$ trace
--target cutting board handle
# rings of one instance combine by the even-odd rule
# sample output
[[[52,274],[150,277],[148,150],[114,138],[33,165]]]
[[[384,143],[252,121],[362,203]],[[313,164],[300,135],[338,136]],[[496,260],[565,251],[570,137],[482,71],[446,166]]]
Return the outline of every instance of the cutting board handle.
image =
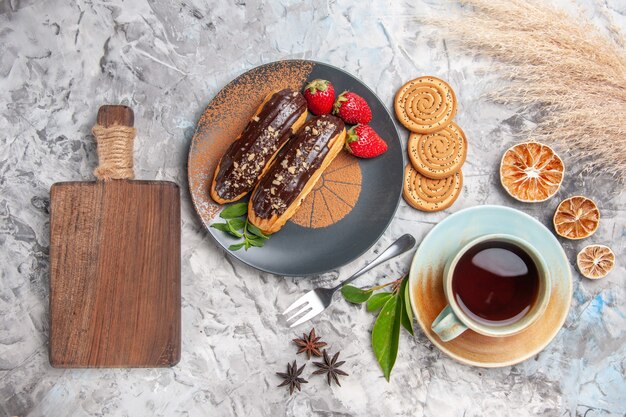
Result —
[[[133,147],[136,130],[134,126],[134,113],[130,107],[122,105],[104,105],[99,108],[96,124],[92,130],[97,142],[99,165],[94,171],[94,175],[100,180],[125,179],[134,179],[133,160]]]

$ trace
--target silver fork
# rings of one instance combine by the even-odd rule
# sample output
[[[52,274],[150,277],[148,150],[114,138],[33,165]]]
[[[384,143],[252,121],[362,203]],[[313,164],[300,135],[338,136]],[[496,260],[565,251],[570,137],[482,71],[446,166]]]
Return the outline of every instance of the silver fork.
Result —
[[[334,293],[343,286],[349,283],[379,265],[413,248],[416,242],[415,238],[409,234],[405,234],[399,238],[382,253],[378,257],[358,271],[349,278],[343,281],[333,288],[317,288],[308,292],[293,303],[282,313],[284,315],[297,309],[297,311],[285,320],[288,322],[303,314],[305,314],[288,327],[295,327],[307,321],[321,313],[331,305]]]

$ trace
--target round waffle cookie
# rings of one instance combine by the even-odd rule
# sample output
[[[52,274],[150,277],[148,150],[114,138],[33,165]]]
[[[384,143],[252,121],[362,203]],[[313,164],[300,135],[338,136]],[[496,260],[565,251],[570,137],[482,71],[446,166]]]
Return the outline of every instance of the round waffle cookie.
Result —
[[[461,128],[452,121],[448,126],[437,132],[428,134],[422,134],[412,133],[409,138],[408,145],[408,152],[412,166],[424,176],[435,179],[440,179],[448,177],[460,170],[466,158],[467,150],[467,141]]]
[[[456,114],[457,102],[453,89],[444,81],[431,75],[414,79],[404,84],[396,94],[394,106],[397,118],[406,128],[413,132],[425,134],[435,132],[447,126]]]
[[[408,204],[417,209],[430,212],[442,210],[451,206],[460,194],[463,180],[461,171],[460,170],[449,177],[441,179],[431,179],[424,176],[408,165],[405,172],[403,194],[404,198]]]

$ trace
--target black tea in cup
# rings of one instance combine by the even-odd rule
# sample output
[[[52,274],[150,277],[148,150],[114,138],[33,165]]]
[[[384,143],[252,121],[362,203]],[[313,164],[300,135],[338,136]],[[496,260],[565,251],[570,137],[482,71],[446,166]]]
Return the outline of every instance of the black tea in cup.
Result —
[[[472,247],[463,254],[454,268],[452,279],[452,291],[456,302],[467,316],[479,323],[490,326],[506,326],[521,320],[532,308],[537,299],[540,283],[539,271],[530,255],[513,243],[494,240],[481,242]]]

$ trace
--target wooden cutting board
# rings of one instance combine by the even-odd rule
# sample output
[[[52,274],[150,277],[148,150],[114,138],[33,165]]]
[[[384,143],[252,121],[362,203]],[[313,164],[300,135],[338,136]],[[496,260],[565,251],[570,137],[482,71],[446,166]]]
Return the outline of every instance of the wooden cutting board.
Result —
[[[51,189],[50,220],[50,331],[49,356],[51,365],[57,367],[158,367],[171,366],[179,362],[181,339],[180,306],[180,188],[173,182],[132,180],[133,111],[125,106],[101,106],[93,132],[98,142],[99,166],[96,170],[97,181],[55,183]]]

